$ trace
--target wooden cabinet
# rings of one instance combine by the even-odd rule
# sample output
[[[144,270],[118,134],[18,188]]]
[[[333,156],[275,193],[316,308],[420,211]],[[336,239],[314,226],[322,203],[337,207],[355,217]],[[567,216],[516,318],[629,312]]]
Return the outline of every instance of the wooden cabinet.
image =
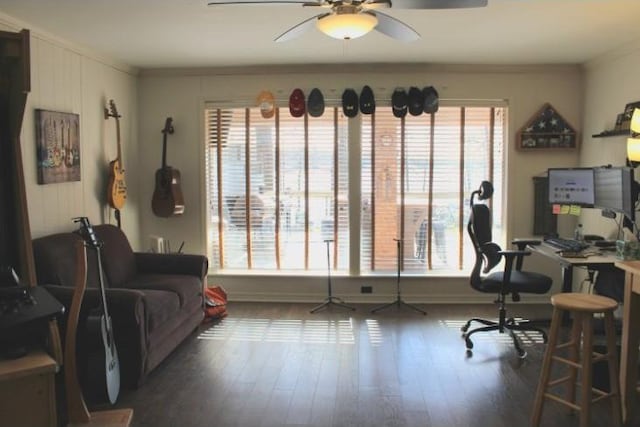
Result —
[[[42,351],[36,351],[20,358],[8,360],[0,360],[0,412],[1,416],[0,425],[16,427],[26,426],[56,426],[55,372],[57,372],[58,366],[54,359]]]

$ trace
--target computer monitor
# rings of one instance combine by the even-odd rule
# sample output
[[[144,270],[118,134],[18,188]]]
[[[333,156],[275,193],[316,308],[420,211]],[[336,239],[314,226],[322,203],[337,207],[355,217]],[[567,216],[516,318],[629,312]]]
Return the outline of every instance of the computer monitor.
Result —
[[[595,194],[594,207],[602,209],[606,209],[626,215],[632,222],[635,218],[635,208],[637,196],[634,177],[633,168],[627,167],[601,167],[594,169]]]
[[[594,168],[549,168],[548,173],[549,202],[552,204],[577,205],[588,207],[592,207],[595,201],[594,178]]]

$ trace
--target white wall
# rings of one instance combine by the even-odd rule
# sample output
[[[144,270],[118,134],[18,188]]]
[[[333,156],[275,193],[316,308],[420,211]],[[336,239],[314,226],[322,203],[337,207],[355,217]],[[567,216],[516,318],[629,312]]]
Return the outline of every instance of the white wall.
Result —
[[[617,114],[622,113],[626,104],[632,102],[640,101],[640,50],[635,43],[590,62],[585,68],[585,94],[584,125],[585,141],[584,148],[581,153],[580,164],[586,166],[597,166],[609,164],[616,166],[625,166],[627,135],[616,136],[604,138],[592,138],[591,135],[614,128]],[[617,231],[615,224],[612,220],[601,217],[600,210],[584,210],[583,217],[586,232],[604,235],[608,238],[615,238]],[[635,169],[635,179],[640,181],[640,169]]]
[[[153,234],[162,235],[177,243],[184,241],[186,252],[206,252],[206,236],[204,214],[205,191],[203,187],[203,102],[210,101],[247,100],[251,105],[260,90],[267,89],[273,91],[281,106],[285,106],[292,88],[300,87],[307,93],[314,87],[319,87],[327,98],[339,99],[344,88],[353,87],[359,90],[365,83],[372,87],[378,100],[388,99],[396,85],[402,87],[433,85],[439,90],[441,99],[506,99],[509,105],[507,172],[507,198],[508,237],[531,236],[533,225],[533,176],[543,174],[549,166],[575,166],[578,161],[579,151],[558,151],[522,152],[515,149],[515,134],[545,102],[550,102],[575,129],[581,129],[582,91],[582,73],[578,67],[524,67],[398,66],[365,66],[280,67],[260,69],[164,70],[146,71],[141,74],[139,88],[140,124],[140,157],[139,169],[141,202],[141,238]],[[261,276],[237,277],[215,274],[209,280],[224,285],[233,299],[262,299],[304,301],[319,301],[325,294],[326,279],[291,276]],[[183,217],[163,219],[153,216],[150,206],[154,172],[160,166],[161,132],[166,116],[174,117],[175,133],[169,138],[168,163],[182,172],[182,186],[185,198],[186,211]],[[467,278],[408,278],[404,279],[403,294],[413,301],[474,301],[491,299],[470,290]],[[362,284],[374,284],[374,294],[368,297],[372,301],[386,301],[395,291],[395,277],[356,278],[336,277],[333,292],[351,300],[369,301],[358,293]],[[533,256],[528,265],[552,274],[559,286],[559,266]],[[536,300],[549,301],[545,295]],[[529,302],[537,299],[527,296]]]
[[[0,14],[0,29],[7,31],[19,31],[24,28],[30,29],[31,71],[31,90],[28,96],[21,137],[26,189],[32,237],[77,229],[70,218],[87,215],[93,224],[109,222],[115,223],[112,211],[106,206],[106,195],[108,163],[116,157],[116,125],[114,119],[105,120],[103,109],[112,98],[122,116],[120,120],[124,167],[134,169],[138,159],[138,151],[136,142],[137,128],[137,71],[125,65],[110,61],[80,47],[75,46],[5,15]],[[72,182],[41,185],[37,184],[35,109],[42,109],[80,114],[80,128],[81,181]],[[139,238],[137,195],[138,191],[137,174],[125,175],[130,196],[129,201],[122,210],[122,227],[136,246]]]

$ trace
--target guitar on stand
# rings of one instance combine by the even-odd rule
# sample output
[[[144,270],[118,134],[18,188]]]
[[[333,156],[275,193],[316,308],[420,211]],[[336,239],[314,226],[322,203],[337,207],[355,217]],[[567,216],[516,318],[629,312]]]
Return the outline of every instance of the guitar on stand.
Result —
[[[116,121],[117,137],[117,157],[109,163],[109,177],[107,194],[107,198],[109,206],[114,209],[118,227],[120,228],[120,211],[126,202],[127,194],[127,190],[125,182],[124,171],[122,163],[122,155],[121,144],[119,115],[114,101],[110,99],[109,104],[109,109],[105,108],[105,118],[114,117]]]
[[[171,117],[167,117],[163,131],[163,139],[162,166],[156,171],[155,178],[155,187],[152,199],[152,210],[155,215],[161,217],[166,217],[182,215],[185,209],[183,196],[180,185],[180,181],[181,175],[179,170],[167,165],[166,161],[167,139],[167,134],[173,134],[174,130]]]
[[[79,233],[82,237],[86,246],[95,250],[97,262],[100,290],[100,306],[88,316],[86,322],[87,335],[92,338],[100,336],[103,350],[90,355],[87,372],[91,385],[97,385],[97,399],[107,397],[112,404],[116,402],[120,388],[120,378],[119,361],[113,331],[111,319],[108,310],[103,279],[103,271],[101,259],[101,249],[103,245],[97,238],[87,217],[74,218],[74,222],[80,223]]]

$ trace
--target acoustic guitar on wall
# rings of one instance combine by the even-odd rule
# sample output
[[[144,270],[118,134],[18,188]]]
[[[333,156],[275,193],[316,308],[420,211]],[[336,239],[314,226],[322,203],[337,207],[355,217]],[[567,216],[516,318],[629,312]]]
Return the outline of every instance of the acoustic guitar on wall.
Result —
[[[117,210],[121,210],[126,201],[127,195],[127,190],[125,182],[124,170],[122,162],[122,156],[119,118],[121,117],[118,113],[114,100],[109,100],[109,109],[105,108],[105,118],[113,117],[116,121],[117,137],[117,157],[109,163],[109,177],[107,193],[107,198],[109,206]]]
[[[180,185],[181,174],[179,170],[167,165],[166,161],[167,141],[167,135],[174,133],[171,117],[167,117],[163,131],[162,165],[156,172],[155,177],[155,186],[152,199],[152,210],[155,215],[161,217],[168,217],[182,215],[185,209],[183,196]]]

